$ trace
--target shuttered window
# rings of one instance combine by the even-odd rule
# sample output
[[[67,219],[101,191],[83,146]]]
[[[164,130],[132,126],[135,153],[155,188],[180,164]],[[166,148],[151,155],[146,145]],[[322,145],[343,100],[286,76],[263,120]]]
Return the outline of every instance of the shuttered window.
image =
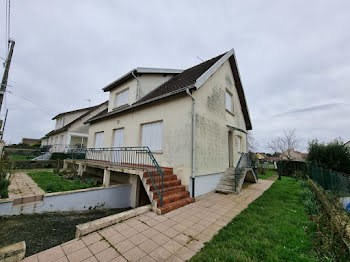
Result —
[[[231,112],[233,112],[232,107],[232,96],[227,90],[226,93],[226,109]]]
[[[95,148],[103,148],[104,146],[104,132],[99,132],[95,133]]]
[[[162,131],[163,121],[158,121],[160,122],[156,122],[142,125],[142,146],[147,146],[153,151],[161,151],[162,149]]]
[[[115,107],[118,107],[129,103],[129,89],[126,90],[122,92],[117,94],[116,97]]]

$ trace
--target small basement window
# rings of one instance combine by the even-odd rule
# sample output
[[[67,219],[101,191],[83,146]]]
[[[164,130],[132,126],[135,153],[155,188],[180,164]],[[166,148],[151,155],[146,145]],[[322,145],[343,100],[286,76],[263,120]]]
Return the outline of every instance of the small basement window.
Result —
[[[156,122],[142,125],[142,146],[147,146],[149,147],[151,151],[161,151],[162,149],[162,131],[163,121],[158,121],[160,122]]]

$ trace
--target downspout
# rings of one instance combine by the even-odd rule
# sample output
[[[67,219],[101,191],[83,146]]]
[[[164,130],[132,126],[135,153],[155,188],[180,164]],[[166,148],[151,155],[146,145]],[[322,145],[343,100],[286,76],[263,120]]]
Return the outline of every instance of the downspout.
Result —
[[[191,97],[192,101],[192,172],[191,176],[192,182],[192,197],[195,197],[195,170],[196,166],[195,165],[196,147],[196,138],[195,134],[196,128],[196,113],[195,108],[196,110],[195,104],[195,100],[191,93],[190,94],[189,88],[186,88],[186,93]]]
[[[137,86],[136,99],[137,101],[140,97],[140,84],[139,80],[135,75],[133,70],[131,73],[134,78],[135,78],[137,82]]]

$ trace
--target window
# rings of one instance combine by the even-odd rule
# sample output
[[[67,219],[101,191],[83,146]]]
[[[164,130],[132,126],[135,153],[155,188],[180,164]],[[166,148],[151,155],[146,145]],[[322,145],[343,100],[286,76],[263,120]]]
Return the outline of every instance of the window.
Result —
[[[122,92],[117,94],[116,96],[115,107],[118,107],[129,103],[129,89],[126,90]]]
[[[241,152],[241,137],[239,136],[237,136],[237,152]]]
[[[53,137],[50,138],[51,142],[51,145],[53,145]]]
[[[103,148],[104,146],[104,132],[99,132],[95,133],[95,148]]]
[[[163,121],[158,121],[160,122],[156,122],[142,125],[142,146],[147,146],[149,147],[151,151],[161,151],[162,149],[162,129]]]
[[[63,117],[56,120],[56,127],[57,129],[63,127],[64,125],[64,118]]]
[[[225,105],[226,110],[231,111],[229,112],[233,112],[232,103],[232,96],[227,90],[226,92],[226,107]]]

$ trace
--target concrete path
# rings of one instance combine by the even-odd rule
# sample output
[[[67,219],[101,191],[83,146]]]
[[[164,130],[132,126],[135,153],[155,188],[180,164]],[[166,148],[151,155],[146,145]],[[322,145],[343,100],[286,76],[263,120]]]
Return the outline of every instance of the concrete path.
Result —
[[[26,173],[20,172],[18,173],[14,173],[11,178],[11,183],[9,187],[9,198],[10,200],[14,200],[14,205],[17,204],[23,204],[42,200],[45,193]]]
[[[34,255],[25,259],[26,262],[33,261],[31,262],[68,261],[72,262],[85,261],[111,261],[115,262],[120,261],[185,261],[189,259],[198,251],[202,248],[204,243],[208,241],[223,227],[228,223],[273,184],[274,181],[264,180],[259,180],[257,184],[252,184],[243,190],[240,195],[226,195],[215,193],[210,193],[200,197],[193,203],[163,215],[157,215],[153,212],[148,212],[104,229],[90,234],[79,239],[76,239]]]

